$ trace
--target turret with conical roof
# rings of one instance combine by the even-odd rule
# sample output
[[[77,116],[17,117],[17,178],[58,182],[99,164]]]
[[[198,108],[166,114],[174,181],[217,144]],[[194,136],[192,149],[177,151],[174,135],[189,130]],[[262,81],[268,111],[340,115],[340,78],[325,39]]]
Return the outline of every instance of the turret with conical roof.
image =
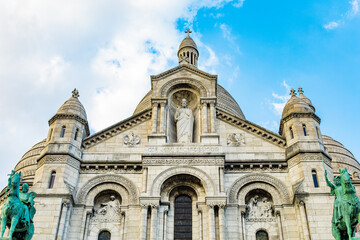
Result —
[[[85,109],[79,100],[79,93],[77,89],[74,89],[70,98],[61,106],[57,112],[49,121],[49,131],[46,143],[47,147],[43,150],[50,154],[55,151],[58,153],[66,153],[70,152],[75,157],[80,157],[80,150],[83,138],[84,138],[90,134],[87,119],[86,113]],[[68,147],[69,143],[72,147]]]
[[[39,158],[37,160],[37,166],[34,181],[34,185],[32,189],[39,194],[53,195],[54,201],[62,202],[61,198],[70,199],[74,197],[72,189],[76,186],[80,170],[80,164],[82,160],[82,150],[81,146],[84,138],[89,135],[89,129],[85,109],[79,100],[79,92],[75,88],[70,98],[61,106],[53,117],[49,121],[49,132],[45,142],[45,146],[41,151]]]
[[[199,53],[197,49],[197,47],[194,41],[190,36],[191,31],[188,29],[184,32],[188,34],[187,35],[181,43],[179,47],[178,53],[179,63],[181,65],[185,64],[197,67]]]
[[[287,153],[288,157],[291,157],[304,150],[310,151],[318,151],[316,152],[324,151],[324,147],[322,143],[321,135],[320,130],[320,119],[315,113],[315,108],[308,97],[304,96],[303,91],[300,86],[298,92],[300,97],[296,96],[295,90],[291,88],[290,98],[284,107],[281,120],[280,125],[279,133],[285,137],[287,141],[287,146],[289,147]]]

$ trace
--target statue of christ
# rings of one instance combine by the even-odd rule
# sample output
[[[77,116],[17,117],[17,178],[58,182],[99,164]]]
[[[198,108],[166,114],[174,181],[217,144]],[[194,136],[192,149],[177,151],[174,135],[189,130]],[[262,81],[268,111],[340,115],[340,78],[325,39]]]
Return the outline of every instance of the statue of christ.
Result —
[[[188,143],[192,142],[193,138],[193,132],[194,118],[191,109],[187,108],[187,101],[186,99],[182,99],[182,105],[181,109],[178,105],[174,118],[175,122],[176,122],[177,140],[178,143]]]

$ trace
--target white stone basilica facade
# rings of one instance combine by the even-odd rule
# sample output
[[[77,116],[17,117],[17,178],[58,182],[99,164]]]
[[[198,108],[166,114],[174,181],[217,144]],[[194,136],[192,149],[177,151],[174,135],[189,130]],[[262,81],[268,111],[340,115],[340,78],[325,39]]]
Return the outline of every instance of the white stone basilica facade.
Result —
[[[238,104],[226,90],[217,83],[217,75],[212,75],[197,68],[199,53],[195,43],[188,33],[178,50],[179,65],[167,71],[151,77],[151,89],[138,105],[132,116],[90,136],[87,115],[76,90],[49,121],[49,132],[45,139],[38,143],[25,154],[15,167],[16,172],[22,171],[23,179],[37,195],[35,199],[36,214],[34,218],[35,232],[33,240],[163,240],[309,240],[326,240],[333,239],[331,232],[332,209],[334,198],[326,184],[324,176],[324,166],[327,170],[330,180],[339,173],[339,168],[347,168],[358,193],[360,189],[360,166],[354,157],[342,144],[327,136],[322,135],[319,116],[315,114],[315,108],[300,88],[297,92],[292,91],[290,99],[284,108],[278,133],[272,132],[247,120]],[[3,190],[1,204],[5,199]]]

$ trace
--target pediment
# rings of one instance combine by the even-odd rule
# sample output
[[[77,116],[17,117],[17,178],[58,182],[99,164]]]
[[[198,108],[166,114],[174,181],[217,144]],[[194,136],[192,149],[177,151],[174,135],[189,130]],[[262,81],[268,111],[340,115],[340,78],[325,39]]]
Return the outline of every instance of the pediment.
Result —
[[[218,119],[219,119],[233,126],[253,135],[267,142],[282,148],[286,148],[286,139],[282,136],[264,128],[244,119],[241,119],[233,115],[221,110],[217,109],[216,114]]]
[[[167,78],[170,76],[175,75],[180,72],[186,72],[197,75],[197,76],[211,80],[215,80],[217,79],[217,75],[213,75],[198,69],[189,65],[180,65],[175,67],[157,75],[151,75],[151,80],[160,80],[166,78]]]
[[[111,126],[92,135],[84,139],[83,142],[82,146],[85,150],[93,146],[105,141],[118,135],[147,121],[151,119],[151,114],[152,116],[151,108],[150,110],[146,110],[130,117]]]

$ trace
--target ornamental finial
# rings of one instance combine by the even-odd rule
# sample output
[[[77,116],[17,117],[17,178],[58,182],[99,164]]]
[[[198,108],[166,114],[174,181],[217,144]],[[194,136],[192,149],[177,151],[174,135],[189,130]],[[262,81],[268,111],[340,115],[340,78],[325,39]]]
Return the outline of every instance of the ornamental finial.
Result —
[[[296,96],[296,93],[294,89],[292,88],[290,92],[291,97],[292,96]]]
[[[193,32],[192,31],[191,32],[189,28],[184,32],[187,33],[187,37],[189,37],[189,34]]]
[[[72,97],[77,98],[80,96],[79,93],[79,91],[75,88],[72,92]]]
[[[302,87],[299,87],[298,89],[298,93],[301,94],[303,94],[304,91],[303,91]]]

